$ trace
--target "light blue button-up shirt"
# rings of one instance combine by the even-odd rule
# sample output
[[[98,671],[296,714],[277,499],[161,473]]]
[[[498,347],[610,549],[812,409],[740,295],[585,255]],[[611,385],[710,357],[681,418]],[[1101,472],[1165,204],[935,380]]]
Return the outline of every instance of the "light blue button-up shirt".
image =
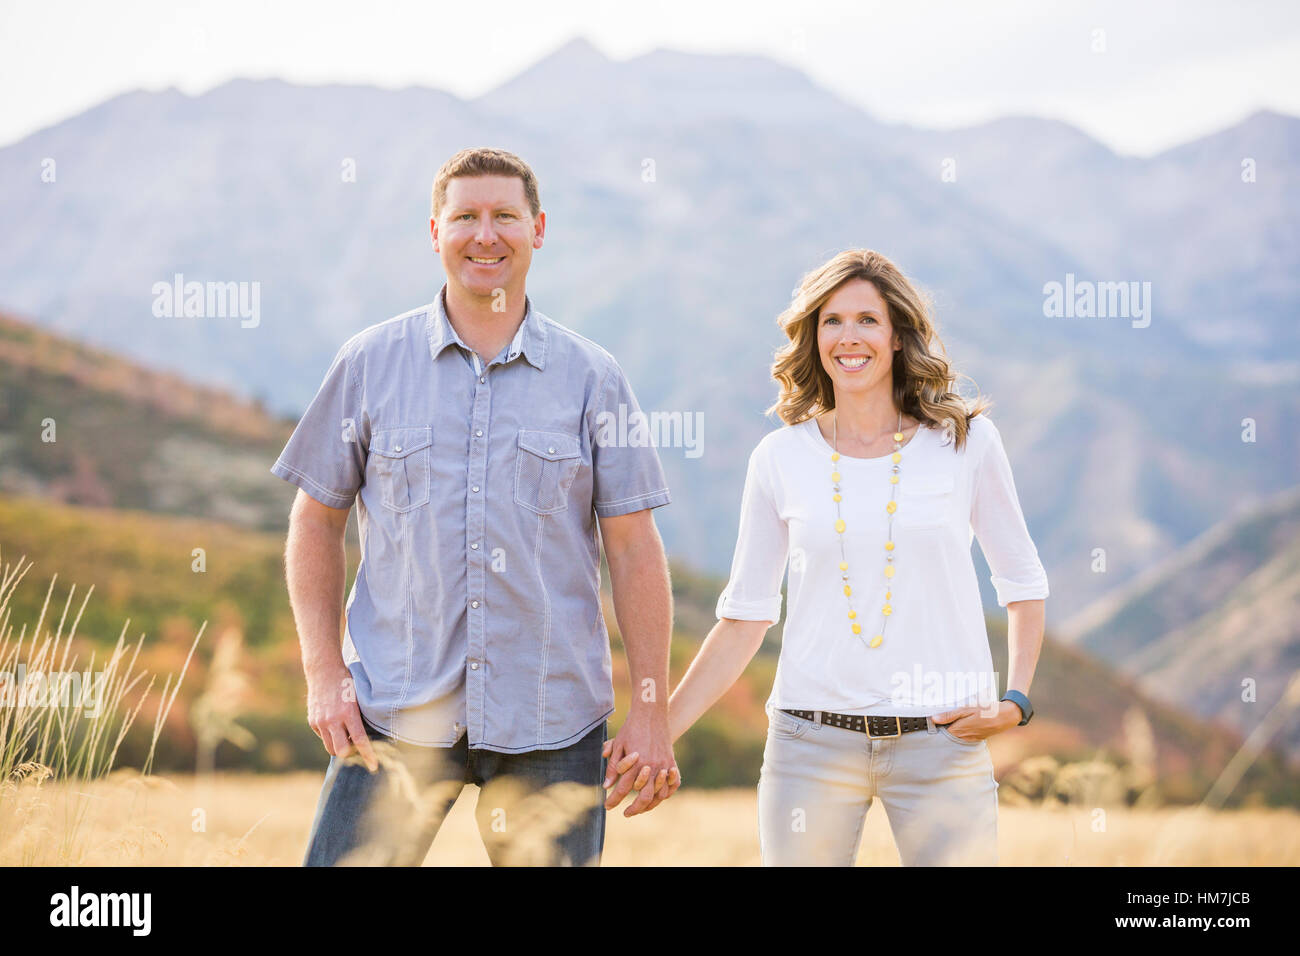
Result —
[[[330,508],[358,507],[362,558],[348,602],[343,650],[363,716],[382,731],[410,743],[447,747],[468,732],[468,746],[509,753],[569,746],[610,716],[614,708],[610,646],[600,602],[598,517],[621,515],[671,502],[655,447],[608,441],[600,421],[637,415],[640,409],[622,369],[604,348],[527,306],[516,337],[485,367],[457,334],[445,314],[445,285],[435,302],[366,329],[344,344],[272,471]]]

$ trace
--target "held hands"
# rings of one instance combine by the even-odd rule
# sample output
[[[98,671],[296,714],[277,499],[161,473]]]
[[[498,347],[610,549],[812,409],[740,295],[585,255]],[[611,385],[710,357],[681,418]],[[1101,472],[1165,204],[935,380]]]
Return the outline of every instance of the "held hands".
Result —
[[[662,711],[634,705],[618,734],[604,745],[603,754],[609,761],[604,787],[608,792],[604,807],[607,811],[616,808],[631,791],[637,791],[636,799],[624,810],[624,816],[629,817],[652,809],[675,793],[681,784],[680,773],[673,755],[672,743],[666,716]]]
[[[984,715],[984,708],[976,706],[961,707],[931,716],[935,725],[946,725],[949,732],[963,740],[976,741],[988,738],[1018,725],[1023,715],[1018,706],[1013,701],[1001,701],[998,709],[994,715]]]

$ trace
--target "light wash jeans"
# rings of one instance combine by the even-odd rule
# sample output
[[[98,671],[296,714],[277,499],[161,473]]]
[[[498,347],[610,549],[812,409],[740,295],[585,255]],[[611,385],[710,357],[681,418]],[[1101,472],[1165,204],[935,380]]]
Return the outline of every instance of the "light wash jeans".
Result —
[[[758,790],[761,853],[764,866],[852,866],[856,861],[866,814],[875,797],[883,803],[903,866],[997,865],[998,785],[986,741],[964,742],[927,718],[928,727],[883,740],[777,711],[771,717]]]

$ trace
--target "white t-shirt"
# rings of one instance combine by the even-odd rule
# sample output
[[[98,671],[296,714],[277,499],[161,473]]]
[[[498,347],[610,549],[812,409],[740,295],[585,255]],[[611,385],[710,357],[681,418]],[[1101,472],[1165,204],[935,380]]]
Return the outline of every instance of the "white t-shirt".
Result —
[[[939,429],[922,424],[902,449],[893,533],[895,577],[884,577],[892,451],[880,458],[839,457],[845,554],[861,635],[853,635],[841,576],[830,446],[812,419],[768,433],[750,455],[731,577],[715,609],[719,618],[776,621],[780,618],[782,579],[789,564],[789,609],[775,683],[767,707],[869,715],[928,716],[956,706],[985,703],[999,696],[970,545],[977,535],[990,569],[999,604],[1048,597],[1048,582],[1019,505],[1010,467],[997,427],[982,414],[972,418],[965,447],[958,452]],[[892,608],[881,647],[871,648],[865,643],[880,631],[887,584]]]

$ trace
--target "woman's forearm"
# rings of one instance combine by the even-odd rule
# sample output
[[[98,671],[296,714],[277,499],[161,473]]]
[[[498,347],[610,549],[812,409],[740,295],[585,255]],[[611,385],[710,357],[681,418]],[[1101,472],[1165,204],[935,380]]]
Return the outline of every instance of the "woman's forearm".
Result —
[[[1006,686],[1008,690],[1016,690],[1027,695],[1034,675],[1044,635],[1045,619],[1045,599],[1008,602],[1008,674]]]
[[[740,621],[723,618],[715,625],[692,662],[685,676],[671,696],[669,710],[669,727],[674,742],[682,736],[737,680],[761,645],[770,621]]]

